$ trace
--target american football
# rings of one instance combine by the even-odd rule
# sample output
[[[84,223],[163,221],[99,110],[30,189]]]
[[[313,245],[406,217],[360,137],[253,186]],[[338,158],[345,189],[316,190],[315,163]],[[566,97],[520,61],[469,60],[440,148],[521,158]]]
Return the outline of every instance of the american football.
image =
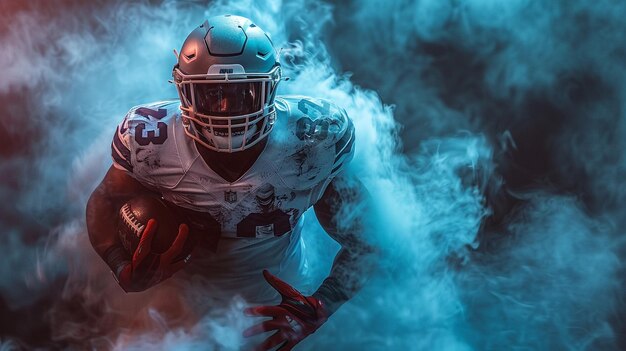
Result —
[[[157,229],[151,247],[152,252],[158,254],[165,252],[172,244],[178,232],[178,227],[182,222],[168,207],[165,203],[155,196],[145,195],[140,195],[123,204],[119,212],[118,233],[124,247],[131,255],[134,253],[140,241],[142,233],[148,221],[152,218],[157,221]]]

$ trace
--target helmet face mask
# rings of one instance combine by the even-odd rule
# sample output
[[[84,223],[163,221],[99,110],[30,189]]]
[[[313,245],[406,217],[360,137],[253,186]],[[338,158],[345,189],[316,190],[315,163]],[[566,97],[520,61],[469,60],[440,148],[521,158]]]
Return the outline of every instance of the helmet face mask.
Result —
[[[181,101],[181,109],[186,126],[185,131],[187,135],[209,149],[221,152],[231,152],[242,151],[255,145],[268,135],[272,128],[275,120],[274,99],[277,86],[280,81],[280,67],[276,66],[273,70],[266,74],[233,75],[229,74],[207,74],[200,77],[196,75],[186,75],[176,68],[174,70],[175,83],[177,87]]]
[[[276,59],[275,52],[267,35],[247,19],[236,16],[220,16],[210,19],[189,35],[182,48],[178,63],[173,70],[174,82],[178,90],[185,133],[201,145],[211,150],[221,152],[233,152],[246,150],[260,142],[271,132],[275,119],[274,99],[278,83],[281,79],[280,65]],[[245,36],[240,53],[225,55],[211,54],[211,46],[219,48],[227,44],[237,45],[228,42],[233,40],[232,31],[238,31],[243,31]],[[219,30],[232,32],[227,36],[220,36]],[[215,38],[210,38],[212,30],[216,32]],[[260,55],[262,49],[268,52],[264,55]]]

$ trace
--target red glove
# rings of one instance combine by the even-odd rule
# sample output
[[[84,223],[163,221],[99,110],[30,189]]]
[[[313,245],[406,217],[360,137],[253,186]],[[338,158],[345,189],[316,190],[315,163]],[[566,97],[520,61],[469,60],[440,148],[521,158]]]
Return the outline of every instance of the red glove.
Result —
[[[156,232],[157,222],[155,219],[150,219],[147,223],[142,235],[138,246],[134,253],[131,261],[126,263],[118,274],[117,278],[120,285],[126,292],[136,292],[145,290],[168,278],[184,267],[190,256],[183,258],[178,257],[181,253],[188,236],[189,229],[186,224],[179,225],[179,231],[174,241],[168,250],[161,254],[151,253],[151,248],[152,240]]]
[[[274,334],[266,339],[256,350],[267,350],[282,344],[278,350],[285,351],[291,350],[294,346],[306,337],[316,331],[328,318],[328,312],[321,301],[311,296],[304,296],[290,285],[264,270],[263,275],[270,285],[280,293],[282,300],[278,306],[263,306],[248,308],[243,312],[250,316],[273,317],[273,319],[262,322],[249,328],[242,333],[245,338],[268,331],[277,330]]]

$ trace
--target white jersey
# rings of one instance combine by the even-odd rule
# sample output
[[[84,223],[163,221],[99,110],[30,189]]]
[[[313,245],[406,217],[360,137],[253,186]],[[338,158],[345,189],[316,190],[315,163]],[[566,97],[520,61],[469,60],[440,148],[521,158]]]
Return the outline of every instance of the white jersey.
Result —
[[[327,101],[298,96],[276,97],[277,118],[264,150],[250,168],[238,179],[233,182],[226,181],[209,167],[199,153],[195,142],[185,134],[178,101],[164,101],[132,108],[118,127],[112,143],[112,154],[115,167],[126,171],[141,183],[161,193],[164,199],[181,207],[201,212],[211,224],[201,235],[201,239],[186,270],[189,274],[201,274],[227,296],[238,294],[260,301],[271,299],[274,295],[262,278],[262,269],[268,269],[289,281],[303,272],[304,266],[300,233],[303,213],[317,202],[330,182],[351,159],[354,151],[354,126],[344,111]]]

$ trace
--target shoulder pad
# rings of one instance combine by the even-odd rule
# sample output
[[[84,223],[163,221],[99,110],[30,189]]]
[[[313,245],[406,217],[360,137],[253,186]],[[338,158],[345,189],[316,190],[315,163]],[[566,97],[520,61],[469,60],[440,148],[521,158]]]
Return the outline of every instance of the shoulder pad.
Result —
[[[344,166],[350,161],[354,153],[354,147],[355,133],[354,126],[344,109],[327,100],[301,96],[285,96],[276,98],[276,107],[280,118],[288,119],[285,124],[293,139],[297,141],[299,147],[314,148],[318,150],[329,158],[330,172],[329,176],[333,177],[342,170]],[[321,160],[327,157],[320,157]]]
[[[130,109],[123,120],[118,126],[113,138],[112,149],[113,165],[117,168],[133,173],[134,167],[136,160],[132,157],[133,151],[140,147],[153,148],[164,144],[167,140],[172,128],[173,121],[178,114],[178,100],[169,100],[136,106]]]
[[[306,142],[315,143],[334,144],[349,132],[352,123],[344,110],[328,100],[314,98],[303,96],[285,96],[276,99],[276,105],[277,109],[286,111],[289,120],[289,124],[298,139]]]

